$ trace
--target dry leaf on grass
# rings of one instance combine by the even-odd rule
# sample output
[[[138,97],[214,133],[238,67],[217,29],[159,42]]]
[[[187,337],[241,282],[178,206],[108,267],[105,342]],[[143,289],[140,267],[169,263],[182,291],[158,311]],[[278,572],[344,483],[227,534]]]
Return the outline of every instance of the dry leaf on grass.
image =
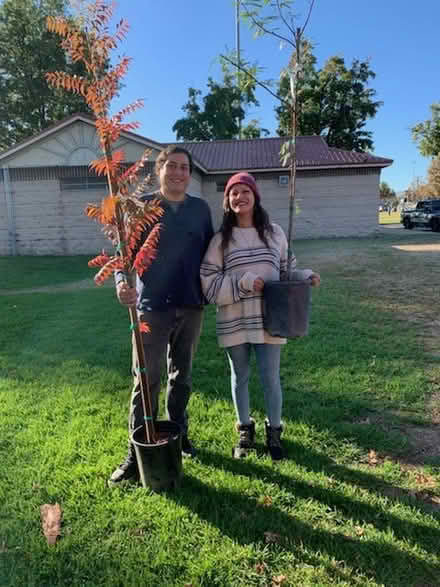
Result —
[[[424,487],[432,488],[437,487],[438,483],[437,481],[433,476],[424,474],[425,473],[417,472],[415,475],[415,480],[418,485]]]
[[[368,464],[372,466],[374,466],[378,464],[379,462],[379,456],[375,450],[371,449],[368,454]]]
[[[60,506],[57,502],[56,504],[43,504],[40,508],[41,525],[48,545],[55,545],[57,538],[60,534],[61,526],[62,511]]]
[[[281,539],[281,535],[268,531],[266,532],[264,532],[265,541],[267,544],[274,543],[280,543]]]
[[[261,506],[268,507],[272,505],[273,501],[271,496],[266,495],[261,498],[260,499],[258,503]]]
[[[288,578],[284,575],[280,575],[272,577],[272,587],[279,587],[283,585],[287,579]]]
[[[263,574],[266,572],[267,568],[267,567],[266,563],[257,563],[255,566],[255,570],[257,574]]]

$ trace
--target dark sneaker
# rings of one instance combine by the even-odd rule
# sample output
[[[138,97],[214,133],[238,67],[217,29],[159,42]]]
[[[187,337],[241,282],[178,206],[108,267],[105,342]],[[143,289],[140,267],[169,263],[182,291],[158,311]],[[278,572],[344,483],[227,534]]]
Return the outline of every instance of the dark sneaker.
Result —
[[[243,458],[247,456],[250,450],[255,449],[255,421],[252,419],[250,419],[250,424],[244,425],[237,423],[236,428],[239,438],[237,443],[232,451],[232,456],[236,459]]]
[[[182,435],[182,456],[189,458],[191,458],[195,457],[197,452],[195,448],[191,443],[187,435]]]
[[[126,459],[112,474],[108,480],[108,486],[111,487],[121,486],[127,483],[136,482],[139,480],[139,474],[137,464],[135,459],[131,456],[126,458]]]

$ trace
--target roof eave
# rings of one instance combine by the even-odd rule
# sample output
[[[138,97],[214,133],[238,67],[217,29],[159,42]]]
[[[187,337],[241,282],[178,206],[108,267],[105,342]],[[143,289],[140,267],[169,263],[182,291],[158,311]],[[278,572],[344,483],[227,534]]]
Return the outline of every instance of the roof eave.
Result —
[[[0,162],[5,159],[8,158],[21,150],[29,147],[38,142],[59,131],[77,121],[81,121],[94,127],[95,127],[94,120],[90,117],[81,113],[79,113],[54,124],[35,135],[18,143],[0,154]],[[161,150],[163,146],[162,144],[143,137],[134,133],[123,131],[120,136],[128,140],[137,142],[149,148],[153,148]]]
[[[391,160],[388,162],[366,163],[336,164],[328,165],[304,165],[306,166],[299,165],[297,168],[298,171],[309,170],[324,170],[345,168],[343,169],[352,168],[383,168],[390,165],[394,162]],[[285,167],[272,167],[270,168],[246,168],[249,172],[256,173],[262,173],[279,172],[290,173],[290,169]],[[209,175],[217,175],[224,174],[235,173],[240,170],[236,168],[228,168],[230,169],[211,170],[205,171]]]

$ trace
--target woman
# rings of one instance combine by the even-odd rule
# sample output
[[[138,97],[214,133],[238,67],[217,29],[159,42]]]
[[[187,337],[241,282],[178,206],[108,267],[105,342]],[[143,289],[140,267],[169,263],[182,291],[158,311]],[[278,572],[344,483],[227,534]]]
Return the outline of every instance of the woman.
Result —
[[[270,223],[268,215],[261,205],[260,196],[255,180],[249,173],[242,172],[230,177],[225,189],[223,204],[224,215],[221,228],[211,241],[201,266],[202,289],[208,301],[217,305],[217,335],[220,346],[225,347],[231,370],[232,395],[237,417],[236,427],[239,438],[232,452],[235,458],[244,457],[255,445],[255,422],[250,416],[248,391],[250,352],[254,349],[261,382],[263,386],[267,418],[265,422],[266,446],[273,460],[279,460],[284,457],[281,442],[282,425],[281,421],[282,395],[280,380],[280,350],[286,339],[272,337],[264,330],[262,304],[265,281],[287,279],[287,241],[283,231],[278,225]],[[295,270],[296,260],[292,260],[290,277],[297,279],[309,279],[312,285],[318,285],[321,277],[310,270]]]

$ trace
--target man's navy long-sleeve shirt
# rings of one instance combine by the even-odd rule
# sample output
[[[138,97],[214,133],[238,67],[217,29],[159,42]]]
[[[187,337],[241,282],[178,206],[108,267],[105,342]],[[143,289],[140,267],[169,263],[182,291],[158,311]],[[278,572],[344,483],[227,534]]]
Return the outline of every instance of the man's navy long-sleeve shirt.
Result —
[[[156,310],[163,310],[171,307],[200,306],[205,303],[201,289],[200,276],[200,265],[209,243],[213,235],[213,228],[210,210],[208,204],[203,200],[194,196],[186,195],[184,200],[175,207],[164,198],[161,198],[164,213],[160,220],[162,228],[159,234],[159,241],[156,257],[149,268],[142,277],[136,276],[137,302],[137,308],[140,313]],[[151,194],[140,198],[145,201],[157,198],[159,194]],[[117,284],[124,279],[123,274],[118,272],[116,279]]]

